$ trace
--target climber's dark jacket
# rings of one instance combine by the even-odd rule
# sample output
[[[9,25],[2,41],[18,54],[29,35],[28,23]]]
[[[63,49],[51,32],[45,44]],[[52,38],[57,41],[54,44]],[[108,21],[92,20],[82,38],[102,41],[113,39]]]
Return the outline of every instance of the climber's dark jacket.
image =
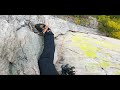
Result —
[[[53,63],[54,57],[55,47],[54,38],[54,34],[51,32],[46,32],[44,35],[44,47],[43,52],[39,58],[38,63],[40,71],[40,75],[58,75],[58,73],[56,69],[55,68],[54,64]]]

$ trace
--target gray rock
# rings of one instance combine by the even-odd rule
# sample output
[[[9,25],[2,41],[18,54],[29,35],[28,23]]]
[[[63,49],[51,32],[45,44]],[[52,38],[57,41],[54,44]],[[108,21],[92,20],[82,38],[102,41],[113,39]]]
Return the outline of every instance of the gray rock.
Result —
[[[18,75],[24,75],[39,74],[39,71],[37,61],[39,56],[42,52],[43,46],[43,37],[41,37],[34,33],[30,31],[27,25],[23,27],[21,27],[17,30],[18,25],[12,23],[15,23],[13,22],[9,23],[5,20],[0,20],[0,63],[0,74],[7,75],[11,74]],[[22,22],[21,20],[20,24]]]
[[[85,75],[83,74],[92,75],[111,75],[120,74],[120,54],[120,40],[115,39],[102,36],[90,34],[81,33],[77,32],[77,33],[72,32],[68,32],[64,35],[60,36],[56,39],[56,51],[57,55],[56,56],[57,58],[56,63],[56,67],[59,73],[60,71],[61,73],[61,65],[64,64],[68,64],[75,67],[76,75]]]
[[[97,30],[98,26],[98,22],[97,19],[90,16],[88,18],[89,22],[90,20],[89,27],[92,28],[96,28]]]
[[[53,32],[55,37],[55,44],[56,48],[55,53],[54,63],[58,72],[61,73],[61,65],[66,64],[70,64],[70,65],[75,67],[76,75],[91,74],[105,75],[108,74],[120,74],[120,67],[119,63],[120,50],[119,46],[120,44],[120,40],[115,39],[102,36],[101,35],[98,31],[97,29],[88,28],[78,25],[75,24],[71,22],[66,21],[50,15],[1,15],[0,18],[0,68],[0,74],[3,75],[39,75],[40,73],[39,69],[38,68],[38,59],[42,52],[44,47],[42,46],[44,45],[43,38],[42,36],[39,36],[31,31],[28,26],[28,22],[30,21],[35,24],[40,23],[47,23]]]

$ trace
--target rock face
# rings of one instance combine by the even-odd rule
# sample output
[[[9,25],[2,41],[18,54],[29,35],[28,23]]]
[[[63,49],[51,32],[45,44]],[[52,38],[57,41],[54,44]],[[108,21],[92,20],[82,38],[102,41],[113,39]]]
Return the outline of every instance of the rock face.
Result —
[[[41,52],[43,47],[42,48],[43,44],[40,42],[43,42],[42,37],[38,36],[29,30],[28,26],[22,27],[18,30],[17,29],[16,30],[17,26],[16,27],[11,23],[9,23],[5,20],[0,20],[0,56],[1,54],[0,59],[0,74],[7,75],[12,74],[17,75],[34,74],[39,74],[39,72],[37,62],[38,56]]]
[[[28,22],[30,21],[34,23],[34,24],[47,22],[49,26],[53,32],[55,37],[55,43],[56,49],[55,54],[54,63],[58,72],[61,72],[61,65],[66,64],[70,64],[70,65],[75,67],[76,75],[89,74],[108,74],[120,74],[120,67],[119,63],[120,57],[120,40],[115,39],[102,36],[101,35],[97,29],[88,28],[80,26],[81,25],[76,25],[73,23],[48,15],[1,15],[0,18],[0,70],[0,74],[3,75],[39,75],[40,73],[39,69],[38,68],[38,59],[44,47],[43,48],[44,43],[43,40],[44,40],[42,36],[39,36],[31,31],[28,26]]]
[[[78,33],[69,32],[66,34],[58,37],[56,41],[57,45],[56,50],[57,50],[57,54],[58,58],[56,64],[56,66],[60,72],[61,70],[60,66],[68,64],[72,66],[75,66],[76,75],[81,75],[85,74],[92,75],[107,75],[116,74],[120,74],[120,65],[119,60],[120,52],[120,40],[118,40],[102,36],[90,34]]]
[[[98,23],[97,19],[90,16],[88,18],[89,22],[90,20],[89,27],[92,28],[97,28],[98,27]]]

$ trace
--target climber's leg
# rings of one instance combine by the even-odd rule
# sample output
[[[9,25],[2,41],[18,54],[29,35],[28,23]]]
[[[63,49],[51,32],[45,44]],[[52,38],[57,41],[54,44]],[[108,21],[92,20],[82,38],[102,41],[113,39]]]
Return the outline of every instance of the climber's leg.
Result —
[[[43,52],[40,57],[38,61],[39,68],[40,70],[40,74],[43,75],[58,75],[58,73],[56,69],[55,68],[54,63],[53,65],[54,55],[55,49],[54,38],[54,34],[50,31],[51,32],[46,32],[44,36],[44,47]]]

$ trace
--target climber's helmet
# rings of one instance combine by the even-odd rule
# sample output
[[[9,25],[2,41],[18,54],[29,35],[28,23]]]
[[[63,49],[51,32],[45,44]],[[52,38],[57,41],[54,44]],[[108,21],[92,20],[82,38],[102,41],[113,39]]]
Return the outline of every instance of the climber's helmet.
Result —
[[[43,31],[46,27],[46,25],[44,24],[36,24],[35,27],[40,33],[38,34],[43,35]],[[50,28],[47,29],[50,30]]]
[[[42,32],[45,28],[45,24],[36,24],[35,27],[39,32]]]

